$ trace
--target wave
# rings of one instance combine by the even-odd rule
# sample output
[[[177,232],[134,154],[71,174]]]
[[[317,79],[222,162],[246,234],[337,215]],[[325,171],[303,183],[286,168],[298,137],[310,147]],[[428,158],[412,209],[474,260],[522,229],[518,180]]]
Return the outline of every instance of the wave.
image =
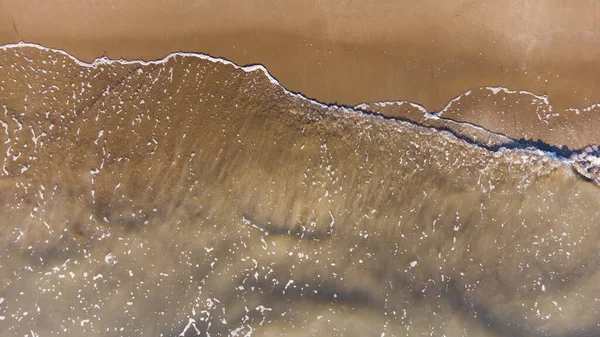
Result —
[[[82,61],[63,50],[45,47],[34,43],[20,42],[15,44],[8,44],[0,46],[0,50],[6,50],[24,48],[34,48],[41,51],[63,55],[80,66],[88,68],[97,68],[103,65],[119,64],[124,65],[161,65],[178,56],[183,57],[190,57],[230,66],[245,72],[259,72],[267,78],[270,83],[282,89],[286,94],[323,108],[340,110],[347,113],[372,115],[398,118],[414,122],[421,126],[447,131],[453,135],[472,144],[480,146],[490,151],[518,149],[530,149],[567,163],[572,166],[574,171],[593,181],[600,182],[599,170],[594,166],[596,153],[591,142],[582,143],[579,150],[564,148],[565,137],[561,134],[556,137],[563,142],[546,142],[546,137],[530,138],[516,130],[499,130],[494,127],[486,127],[485,123],[478,124],[470,120],[469,116],[461,116],[461,111],[452,111],[455,106],[460,105],[462,100],[476,93],[480,96],[482,92],[490,91],[492,95],[502,94],[514,101],[518,101],[524,97],[530,99],[529,105],[535,106],[535,114],[540,121],[548,121],[560,116],[560,113],[553,113],[553,108],[547,95],[538,95],[528,91],[520,90],[512,90],[508,88],[487,86],[469,90],[453,98],[439,111],[429,111],[423,106],[414,102],[401,100],[364,103],[354,106],[355,107],[324,103],[288,89],[279,82],[264,66],[259,64],[242,66],[223,58],[215,57],[206,54],[189,52],[174,52],[161,59],[148,61],[138,60],[110,59],[106,57],[99,58],[90,63]],[[401,111],[389,112],[385,108],[401,108],[407,104],[411,109],[415,109],[422,113],[425,120],[432,119],[440,119],[438,123],[426,123],[419,118],[412,117]],[[565,109],[580,115],[600,109],[600,104],[592,104],[584,109],[572,108]],[[512,113],[527,114],[529,111],[517,111],[513,109]],[[541,128],[537,124],[533,128]],[[541,108],[542,116],[538,113]],[[454,113],[448,116],[450,112]]]
[[[323,108],[340,110],[349,113],[362,114],[366,113],[391,117],[391,112],[382,112],[382,108],[390,107],[399,108],[406,105],[417,110],[422,113],[425,119],[443,119],[442,125],[434,125],[430,123],[423,123],[414,118],[407,118],[411,122],[416,122],[421,126],[448,131],[453,135],[470,143],[481,146],[490,151],[518,149],[530,149],[565,162],[572,166],[575,172],[579,173],[587,179],[600,182],[599,169],[595,167],[596,152],[592,143],[585,143],[577,150],[565,149],[563,143],[546,143],[542,137],[526,140],[517,131],[507,132],[493,131],[494,127],[488,128],[460,117],[460,113],[446,117],[455,105],[459,105],[461,101],[475,92],[489,91],[494,95],[501,93],[517,101],[524,96],[532,100],[528,103],[536,107],[536,116],[541,121],[560,116],[560,113],[551,113],[553,108],[547,95],[538,95],[528,91],[520,90],[513,90],[508,88],[487,86],[469,90],[453,98],[439,111],[428,111],[424,106],[414,102],[402,100],[394,101],[385,101],[359,104],[355,107],[324,103],[288,89],[284,86],[269,72],[265,66],[258,64],[242,66],[223,58],[215,57],[206,54],[189,52],[174,52],[161,59],[148,61],[138,60],[110,59],[106,57],[99,58],[90,63],[82,61],[63,50],[45,47],[34,43],[21,42],[14,44],[1,45],[0,50],[6,50],[24,48],[33,48],[47,52],[60,54],[68,58],[80,66],[88,68],[97,68],[103,65],[119,64],[124,65],[157,65],[164,64],[176,56],[197,58],[219,64],[228,65],[245,72],[258,72],[264,75],[270,83],[282,89],[286,94]],[[564,110],[574,112],[578,115],[600,110],[600,104],[592,104],[583,109],[571,108]],[[459,130],[458,123],[471,130],[466,133]],[[395,112],[395,117],[406,117],[404,112]],[[538,112],[540,108],[544,114],[540,116]],[[563,135],[559,135],[560,140],[564,140]],[[517,113],[527,113],[525,110]]]

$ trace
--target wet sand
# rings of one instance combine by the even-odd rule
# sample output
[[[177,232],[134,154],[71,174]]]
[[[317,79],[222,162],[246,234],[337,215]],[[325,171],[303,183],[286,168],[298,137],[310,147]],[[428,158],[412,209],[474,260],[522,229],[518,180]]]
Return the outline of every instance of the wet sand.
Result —
[[[105,2],[49,1],[42,5],[15,1],[0,3],[0,44],[25,40],[65,50],[82,59],[90,61],[102,55],[130,59],[157,59],[177,50],[201,52],[229,59],[239,64],[262,63],[286,87],[322,101],[350,105],[366,102],[394,100],[415,101],[434,111],[442,109],[450,99],[470,89],[486,86],[498,86],[548,95],[555,109],[562,110],[571,107],[584,108],[600,100],[600,39],[599,35],[600,3],[586,3],[537,1],[481,2],[452,1],[441,4],[437,1],[405,1],[399,4],[389,1],[371,2],[364,0],[343,2],[323,1],[286,1],[275,4],[259,1],[192,2],[184,1],[172,6],[163,1],[149,3],[137,1],[123,3]]]

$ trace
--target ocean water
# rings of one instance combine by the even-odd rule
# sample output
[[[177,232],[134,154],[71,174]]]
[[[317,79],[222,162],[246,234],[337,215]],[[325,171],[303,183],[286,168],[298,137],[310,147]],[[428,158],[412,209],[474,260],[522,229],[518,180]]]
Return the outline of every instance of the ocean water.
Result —
[[[0,47],[0,336],[504,336],[596,336],[600,331],[598,316],[600,301],[598,185],[594,181],[598,160],[594,148],[576,151],[594,142],[580,133],[563,141],[529,135],[542,127],[519,122],[511,129],[498,116],[473,120],[476,109],[466,109],[469,99],[456,99],[442,112],[429,112],[410,102],[367,103],[354,108],[323,105],[286,90],[261,66],[242,68],[227,61],[194,54],[174,54],[157,62],[99,61],[86,65],[65,53],[29,44]],[[486,107],[508,100],[532,100],[533,117],[546,104],[544,119],[564,120],[549,111],[547,97],[484,87],[465,96],[486,98]]]

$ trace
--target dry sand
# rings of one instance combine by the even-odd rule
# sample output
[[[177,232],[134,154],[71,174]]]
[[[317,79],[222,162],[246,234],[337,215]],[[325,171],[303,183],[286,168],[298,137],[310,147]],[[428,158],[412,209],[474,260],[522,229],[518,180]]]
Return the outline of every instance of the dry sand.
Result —
[[[91,60],[97,57],[157,59],[177,50],[201,52],[229,59],[239,64],[262,63],[287,87],[322,101],[352,105],[362,102],[403,99],[419,102],[430,110],[439,110],[453,97],[470,89],[483,86],[500,86],[547,95],[557,110],[573,106],[582,108],[600,100],[600,35],[600,3],[579,1],[460,1],[414,0],[398,2],[357,0],[349,1],[180,1],[175,5],[168,1],[93,1],[55,0],[39,2],[4,1],[0,2],[0,44],[23,40],[63,49],[84,60]]]

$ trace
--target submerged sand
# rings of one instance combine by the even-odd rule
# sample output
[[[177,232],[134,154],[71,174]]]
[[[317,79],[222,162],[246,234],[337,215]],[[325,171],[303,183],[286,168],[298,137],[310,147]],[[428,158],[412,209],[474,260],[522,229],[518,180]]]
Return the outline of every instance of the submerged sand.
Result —
[[[536,149],[490,149],[459,136],[485,137],[487,131],[454,124],[425,126],[321,104],[289,93],[260,68],[242,69],[228,62],[191,55],[175,55],[157,63],[99,61],[94,65],[83,64],[60,52],[24,45],[0,48],[0,125],[0,153],[4,154],[0,179],[0,282],[1,336],[66,334],[93,336],[206,336],[210,335],[295,336],[591,336],[597,334],[598,238],[598,185],[582,178],[567,160]],[[502,141],[504,136],[496,135],[490,142]]]

